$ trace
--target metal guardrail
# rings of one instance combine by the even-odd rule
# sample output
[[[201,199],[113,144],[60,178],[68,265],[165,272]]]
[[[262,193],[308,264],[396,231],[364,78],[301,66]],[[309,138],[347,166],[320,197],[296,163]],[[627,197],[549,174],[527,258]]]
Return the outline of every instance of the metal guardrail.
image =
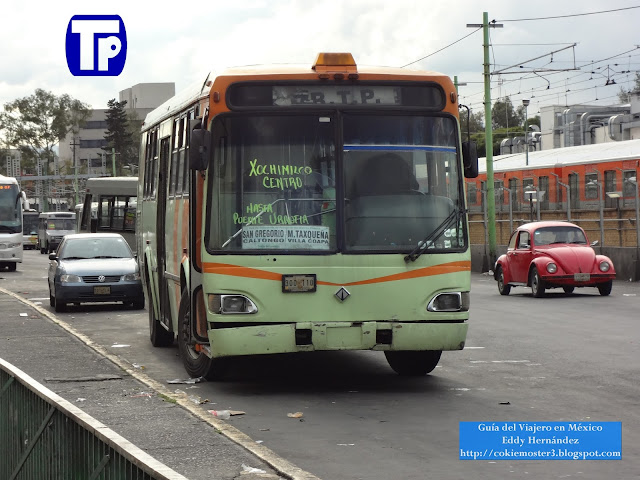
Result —
[[[5,480],[99,480],[187,480],[128,441],[4,360],[0,359],[0,479]]]

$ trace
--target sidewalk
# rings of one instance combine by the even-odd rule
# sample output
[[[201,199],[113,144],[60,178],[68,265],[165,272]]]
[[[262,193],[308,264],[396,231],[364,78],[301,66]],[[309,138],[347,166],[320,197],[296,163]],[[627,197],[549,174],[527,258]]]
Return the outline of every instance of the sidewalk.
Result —
[[[0,287],[0,357],[21,370],[43,385],[107,426],[157,460],[190,480],[233,479],[241,478],[245,480],[264,479],[315,478],[274,454],[222,420],[204,417],[198,409],[189,407],[190,401],[186,395],[180,395],[131,368],[63,323],[59,323],[53,314]],[[250,473],[252,469],[261,469],[263,473]]]

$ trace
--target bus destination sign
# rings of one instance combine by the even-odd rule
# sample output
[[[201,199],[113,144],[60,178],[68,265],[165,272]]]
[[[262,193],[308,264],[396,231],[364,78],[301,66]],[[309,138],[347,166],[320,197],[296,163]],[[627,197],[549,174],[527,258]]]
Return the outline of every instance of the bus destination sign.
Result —
[[[316,85],[312,86],[294,85],[272,86],[273,106],[313,105],[397,105],[402,105],[401,88],[396,86],[368,85]]]

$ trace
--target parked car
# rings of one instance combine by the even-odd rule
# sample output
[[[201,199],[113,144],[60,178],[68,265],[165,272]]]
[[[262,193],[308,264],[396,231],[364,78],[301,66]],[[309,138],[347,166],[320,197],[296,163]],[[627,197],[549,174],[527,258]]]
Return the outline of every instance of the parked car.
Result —
[[[48,273],[50,304],[57,312],[64,311],[69,303],[78,304],[88,302],[122,302],[138,309],[144,308],[145,302],[137,261],[123,236],[115,233],[86,233],[65,235],[56,252],[49,255],[50,263]]]
[[[502,255],[497,259],[494,270],[494,277],[498,284],[498,289],[501,295],[508,295],[513,286],[530,286],[534,297],[543,297],[546,289],[562,288],[566,294],[572,293],[576,287],[596,287],[601,295],[605,296],[611,294],[613,281],[616,275],[613,263],[610,258],[597,254],[589,243],[586,234],[582,228],[572,223],[555,221],[543,221],[525,224],[519,227],[511,236],[506,254]]]

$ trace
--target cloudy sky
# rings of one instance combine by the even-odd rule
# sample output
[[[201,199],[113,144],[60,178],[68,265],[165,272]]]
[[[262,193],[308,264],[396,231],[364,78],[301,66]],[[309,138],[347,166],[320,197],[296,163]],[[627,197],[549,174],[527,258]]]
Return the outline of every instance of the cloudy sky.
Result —
[[[177,91],[206,76],[207,72],[229,66],[271,63],[311,64],[320,51],[350,51],[358,64],[394,66],[440,71],[467,84],[460,87],[461,101],[476,110],[483,110],[482,30],[466,26],[481,23],[484,11],[504,27],[490,30],[490,71],[502,70],[504,74],[492,76],[492,100],[508,95],[517,107],[524,98],[530,98],[529,116],[535,115],[543,105],[587,103],[604,105],[615,103],[621,87],[629,88],[640,68],[640,0],[626,0],[566,2],[554,1],[518,2],[511,0],[216,0],[201,2],[155,0],[147,2],[113,0],[109,2],[73,1],[55,2],[38,0],[27,2],[3,2],[0,35],[0,105],[31,94],[39,87],[58,95],[66,93],[97,108],[106,108],[107,100],[118,97],[119,91],[142,82],[175,82]],[[124,71],[117,77],[72,77],[65,56],[65,36],[70,17],[85,14],[119,14],[127,30],[128,51]]]

